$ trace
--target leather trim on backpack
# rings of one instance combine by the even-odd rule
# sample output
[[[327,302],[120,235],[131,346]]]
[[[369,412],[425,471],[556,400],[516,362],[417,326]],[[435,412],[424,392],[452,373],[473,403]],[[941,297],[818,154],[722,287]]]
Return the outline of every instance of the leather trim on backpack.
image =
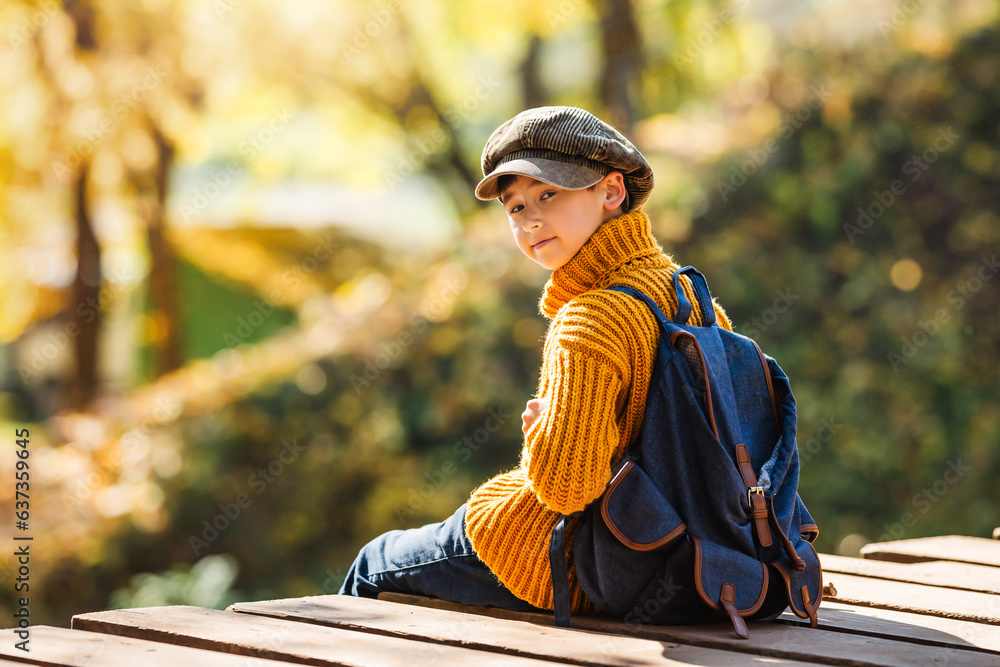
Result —
[[[735,449],[737,460],[737,466],[744,483],[748,491],[748,503],[753,513],[753,518],[759,543],[763,547],[770,547],[772,543],[772,537],[768,525],[769,511],[762,492],[752,494],[751,489],[759,489],[757,478],[753,470],[746,445],[741,443],[736,445]]]
[[[677,330],[671,336],[670,341],[673,346],[677,338],[682,335],[688,336],[691,340],[698,355],[702,366],[706,388],[705,392],[706,396],[707,413],[707,417],[716,439],[719,439],[719,434],[715,419],[711,395],[711,387],[707,365],[700,346],[695,336],[685,331]],[[768,374],[768,381],[770,379]]]
[[[695,564],[694,577],[697,591],[703,602],[713,610],[721,614],[730,615],[723,605],[715,602],[706,594],[702,582],[702,553],[701,540],[696,537],[691,537],[695,547]],[[768,567],[765,563],[761,562],[763,577],[763,583],[761,587],[760,596],[753,606],[747,609],[737,609],[740,616],[749,616],[757,612],[764,603],[768,589],[769,581]]]
[[[667,535],[651,543],[641,543],[633,541],[623,534],[612,518],[608,507],[609,501],[615,489],[635,466],[634,461],[627,461],[618,472],[610,483],[602,496],[601,505],[601,513],[607,527],[621,543],[632,550],[641,551],[649,551],[654,550],[668,543],[683,533],[687,528],[683,522]]]
[[[780,425],[773,386],[771,378],[771,374],[764,355],[758,344],[753,339],[749,339],[753,345],[759,357],[762,364],[767,388],[770,399],[770,404],[775,428],[780,434]]]
[[[823,582],[822,564],[817,555],[818,573],[819,578],[818,587],[819,592],[817,601],[811,604],[807,602],[803,599],[803,603],[806,609],[799,609],[795,603],[796,597],[791,590],[791,581],[788,573],[782,565],[777,561],[767,564],[776,570],[784,581],[789,603],[789,607],[796,616],[806,619],[810,619],[811,624],[815,618],[817,610],[822,600]],[[804,542],[816,554],[815,550],[811,543]]]
[[[800,526],[800,538],[809,542],[814,542],[820,533],[818,526],[814,524],[804,524]]]
[[[774,496],[771,496],[768,502],[770,510],[768,517],[777,533],[787,557],[796,571],[804,571],[806,568],[806,564],[784,532],[778,520],[774,507]]]
[[[738,637],[742,639],[749,639],[749,633],[746,623],[735,605],[735,586],[729,582],[723,584],[720,596],[720,601],[724,609],[729,616]]]

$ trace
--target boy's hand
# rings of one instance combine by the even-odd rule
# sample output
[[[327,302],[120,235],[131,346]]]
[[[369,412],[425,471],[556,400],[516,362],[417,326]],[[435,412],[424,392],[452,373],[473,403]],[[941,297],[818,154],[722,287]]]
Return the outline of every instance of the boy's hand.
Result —
[[[548,404],[548,399],[544,398],[528,400],[526,409],[521,416],[523,424],[522,427],[522,432],[525,433],[546,408]]]

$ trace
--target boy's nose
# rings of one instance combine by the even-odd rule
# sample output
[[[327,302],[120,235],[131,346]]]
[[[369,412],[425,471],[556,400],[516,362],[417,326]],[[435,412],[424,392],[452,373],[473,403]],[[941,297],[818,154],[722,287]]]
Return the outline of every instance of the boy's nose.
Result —
[[[541,220],[537,211],[533,208],[525,207],[524,214],[522,217],[522,228],[527,231],[535,229],[541,225]]]

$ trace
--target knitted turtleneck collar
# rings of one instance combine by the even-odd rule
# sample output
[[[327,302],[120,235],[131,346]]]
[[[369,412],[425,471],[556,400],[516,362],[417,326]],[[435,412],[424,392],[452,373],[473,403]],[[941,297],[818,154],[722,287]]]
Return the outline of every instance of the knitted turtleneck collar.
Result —
[[[652,234],[649,218],[642,210],[635,210],[603,223],[569,262],[554,271],[546,284],[539,305],[541,313],[549,319],[553,318],[561,307],[574,297],[596,287],[602,287],[610,283],[606,278],[628,263],[628,271],[640,268],[662,268],[670,266],[671,260],[667,257]]]

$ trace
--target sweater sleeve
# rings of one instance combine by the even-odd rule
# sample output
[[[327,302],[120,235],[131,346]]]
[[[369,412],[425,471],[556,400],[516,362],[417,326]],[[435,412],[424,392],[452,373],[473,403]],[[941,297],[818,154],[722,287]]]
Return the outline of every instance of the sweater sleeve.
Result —
[[[733,331],[731,321],[721,305],[713,298],[713,304],[716,315],[717,321],[720,327],[729,331]]]
[[[624,408],[627,382],[623,375],[623,365],[617,358],[615,346],[593,332],[591,336],[563,335],[558,331],[547,344],[540,382],[539,396],[548,399],[548,407],[526,432],[522,463],[533,490],[540,501],[551,510],[567,514],[581,510],[602,493],[610,477],[611,460],[620,443],[619,410]],[[579,335],[579,329],[565,323],[553,323],[574,330]]]

